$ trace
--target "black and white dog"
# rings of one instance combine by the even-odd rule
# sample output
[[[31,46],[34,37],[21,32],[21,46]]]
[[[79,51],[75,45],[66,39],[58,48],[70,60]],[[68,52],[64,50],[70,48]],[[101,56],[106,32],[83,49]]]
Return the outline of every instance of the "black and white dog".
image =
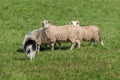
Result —
[[[27,57],[28,58],[31,60],[34,58],[37,51],[37,45],[35,41],[36,40],[34,40],[31,38],[27,38],[23,46],[23,50]]]

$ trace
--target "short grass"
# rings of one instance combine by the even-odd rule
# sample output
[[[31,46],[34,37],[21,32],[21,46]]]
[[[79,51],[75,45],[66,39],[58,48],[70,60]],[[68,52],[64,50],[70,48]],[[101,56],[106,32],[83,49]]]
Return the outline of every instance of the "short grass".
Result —
[[[118,0],[0,0],[0,79],[3,80],[120,80],[120,1]],[[70,21],[75,20],[79,20],[81,25],[96,25],[100,28],[102,37],[104,39],[105,47],[103,47],[98,43],[97,43],[92,47],[88,45],[89,43],[84,42],[82,43],[82,47],[79,49],[76,48],[70,51],[69,49],[70,45],[71,44],[65,43],[67,44],[63,44],[62,50],[57,49],[54,51],[49,50],[51,49],[44,50],[38,53],[33,61],[29,61],[29,60],[25,58],[25,54],[22,51],[20,47],[24,36],[27,32],[41,27],[40,25],[42,20],[50,20],[53,24],[57,25],[61,25],[68,24]]]

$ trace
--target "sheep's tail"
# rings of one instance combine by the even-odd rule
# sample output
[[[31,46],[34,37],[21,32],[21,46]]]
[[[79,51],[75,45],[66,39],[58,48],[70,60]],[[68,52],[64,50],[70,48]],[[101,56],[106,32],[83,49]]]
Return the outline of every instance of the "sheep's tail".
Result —
[[[37,46],[35,41],[31,39],[28,39],[25,43],[24,47],[24,51],[27,57],[30,58],[31,61],[35,56],[37,50]]]
[[[99,40],[102,46],[104,46],[104,43],[100,35],[100,31],[99,34]]]

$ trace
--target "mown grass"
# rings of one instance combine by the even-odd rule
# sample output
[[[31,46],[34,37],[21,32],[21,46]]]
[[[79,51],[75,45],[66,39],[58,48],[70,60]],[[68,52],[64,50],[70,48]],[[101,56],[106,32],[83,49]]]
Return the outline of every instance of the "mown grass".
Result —
[[[119,25],[120,19],[120,7],[119,9],[120,1],[118,0],[57,0],[4,0],[0,0],[0,79],[3,80],[119,80],[120,78],[120,70],[119,65],[120,67],[120,41],[120,34],[119,36],[120,30],[120,23]],[[25,58],[25,54],[22,51],[20,47],[24,36],[27,32],[37,28],[41,28],[40,24],[42,20],[46,20],[46,19],[50,20],[53,24],[57,25],[61,25],[68,24],[70,21],[75,20],[79,20],[81,25],[97,25],[100,29],[102,38],[104,39],[105,47],[103,47],[98,43],[97,43],[92,47],[85,42],[82,43],[82,47],[79,49],[75,48],[75,49],[71,51],[69,50],[70,44],[63,44],[62,50],[57,49],[54,51],[49,50],[51,49],[43,50],[38,53],[33,61],[29,61],[29,60]]]

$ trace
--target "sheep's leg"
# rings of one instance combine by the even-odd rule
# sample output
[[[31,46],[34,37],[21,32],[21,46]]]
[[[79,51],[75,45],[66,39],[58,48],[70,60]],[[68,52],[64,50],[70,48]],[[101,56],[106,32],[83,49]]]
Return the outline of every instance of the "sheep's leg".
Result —
[[[45,44],[46,49],[47,48],[47,44]]]
[[[51,48],[53,52],[54,50],[54,44],[56,43],[51,43]]]
[[[39,53],[40,49],[40,46],[37,46],[37,50]]]
[[[80,48],[80,41],[78,40],[76,40],[77,45],[78,43],[78,48]]]
[[[59,46],[59,49],[61,49],[61,44],[62,43],[58,42]]]
[[[70,49],[71,50],[75,47],[76,43],[77,42],[72,42],[72,45]]]
[[[91,40],[91,46],[93,46],[95,41],[93,40]]]

